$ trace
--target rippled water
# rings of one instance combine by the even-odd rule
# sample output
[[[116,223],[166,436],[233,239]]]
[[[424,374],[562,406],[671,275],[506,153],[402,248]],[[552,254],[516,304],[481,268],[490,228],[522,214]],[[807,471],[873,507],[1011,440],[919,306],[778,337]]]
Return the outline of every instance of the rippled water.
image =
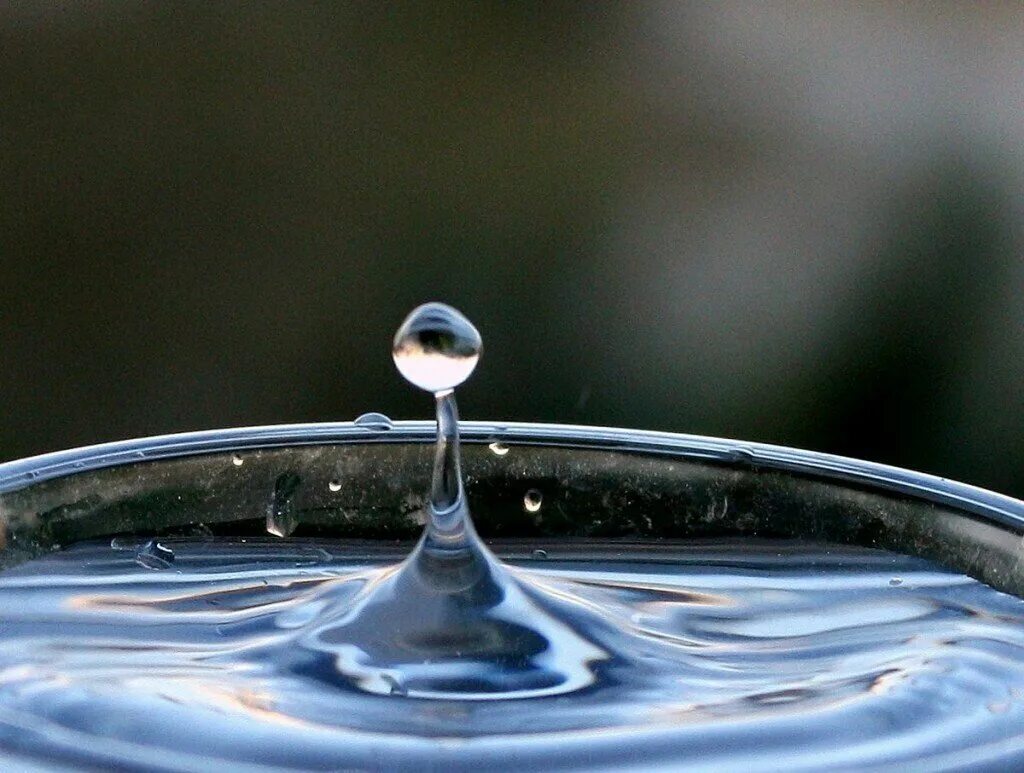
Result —
[[[405,640],[400,635],[402,615],[346,629],[367,589],[384,587],[408,549],[331,542],[123,541],[78,545],[0,575],[0,744],[8,766],[31,764],[186,770],[257,769],[476,769],[485,764],[527,770],[646,768],[669,764],[697,769],[944,768],[1009,768],[1024,761],[1024,602],[926,562],[878,551],[765,542],[659,546],[572,544],[495,546],[510,565],[513,590],[487,604],[503,612],[482,628],[456,619],[445,641]],[[361,648],[384,643],[393,662],[389,669],[360,659]],[[442,674],[464,690],[437,697],[421,673]],[[516,628],[520,610],[529,608],[530,626]],[[416,670],[435,655],[441,670]]]

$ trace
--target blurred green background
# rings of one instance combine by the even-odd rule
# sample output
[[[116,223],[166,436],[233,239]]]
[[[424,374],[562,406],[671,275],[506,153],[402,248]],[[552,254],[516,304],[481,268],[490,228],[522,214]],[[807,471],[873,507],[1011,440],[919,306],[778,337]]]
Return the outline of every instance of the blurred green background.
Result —
[[[233,425],[347,419],[373,409],[397,418],[430,417],[430,402],[401,381],[389,360],[390,336],[409,308],[431,298],[453,303],[478,324],[487,345],[481,367],[459,396],[463,417],[623,425],[767,441],[891,462],[1024,496],[1024,259],[1024,7],[1018,4],[662,3],[283,4],[82,2],[3,5],[0,18],[0,459],[132,436]]]

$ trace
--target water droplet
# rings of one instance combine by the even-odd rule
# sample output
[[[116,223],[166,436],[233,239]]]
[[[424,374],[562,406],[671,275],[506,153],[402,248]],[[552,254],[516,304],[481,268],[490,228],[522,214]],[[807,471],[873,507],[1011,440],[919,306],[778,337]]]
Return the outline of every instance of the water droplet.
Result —
[[[523,505],[527,513],[537,513],[541,508],[543,500],[543,495],[538,489],[529,489],[524,496]]]
[[[282,538],[290,536],[298,525],[298,520],[294,511],[293,496],[302,479],[296,474],[288,471],[280,475],[275,482],[275,487],[266,513],[266,529],[269,533]]]
[[[502,457],[508,454],[509,450],[509,447],[500,442],[496,441],[489,444],[488,448],[497,456]]]
[[[889,580],[889,585],[894,587],[902,585],[903,579],[899,577],[894,577]]]
[[[409,382],[420,388],[436,394],[451,390],[466,380],[475,368],[482,352],[482,340],[478,331],[466,317],[452,307],[439,303],[428,303],[415,308],[404,321],[396,333],[393,343],[393,357],[397,368]]]
[[[110,544],[111,549],[120,551],[137,550],[140,544],[138,539],[133,537],[112,537]]]
[[[368,412],[361,415],[354,420],[354,424],[364,429],[375,431],[387,431],[393,428],[392,420],[387,416],[383,414],[375,412]]]
[[[328,482],[328,487],[331,492],[339,492],[342,488],[342,483],[338,480],[332,480]]]
[[[172,550],[159,542],[155,540],[150,540],[139,548],[134,559],[137,563],[145,568],[153,570],[163,570],[168,569],[175,560],[175,556]]]
[[[244,459],[240,455],[234,454],[231,459],[233,466],[239,467],[244,464]]]
[[[542,549],[535,549],[532,553],[532,558],[540,560],[548,559],[548,555],[546,551]]]

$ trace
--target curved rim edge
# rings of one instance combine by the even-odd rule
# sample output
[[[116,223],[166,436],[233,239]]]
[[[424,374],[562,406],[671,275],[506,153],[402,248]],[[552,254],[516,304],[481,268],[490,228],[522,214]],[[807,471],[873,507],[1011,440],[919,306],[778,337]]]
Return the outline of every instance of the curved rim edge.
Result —
[[[505,442],[672,455],[688,459],[802,473],[883,489],[953,507],[1006,523],[1018,529],[1024,526],[1024,502],[975,486],[902,468],[835,455],[760,443],[675,433],[593,426],[481,421],[460,422],[460,433],[465,443]],[[307,423],[208,430],[131,439],[59,451],[0,464],[0,493],[21,489],[43,481],[114,466],[200,454],[295,445],[430,442],[436,437],[434,421],[393,421],[389,427],[360,425],[352,422]]]

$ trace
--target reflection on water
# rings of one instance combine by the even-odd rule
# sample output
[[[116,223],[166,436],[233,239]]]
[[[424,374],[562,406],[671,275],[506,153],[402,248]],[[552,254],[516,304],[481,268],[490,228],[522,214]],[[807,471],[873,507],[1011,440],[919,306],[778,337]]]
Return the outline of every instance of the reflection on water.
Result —
[[[511,562],[511,590],[484,622],[453,619],[445,641],[408,641],[392,634],[402,626],[401,603],[390,621],[381,609],[372,627],[353,609],[396,573],[391,558],[358,546],[321,542],[162,541],[175,559],[157,570],[135,563],[133,551],[83,544],[0,575],[0,749],[13,759],[184,770],[224,765],[319,769],[442,766],[466,769],[515,761],[522,769],[659,765],[804,769],[924,761],[930,766],[1007,765],[1024,755],[1024,602],[925,562],[878,551],[772,543],[687,546],[645,562],[632,547],[546,545],[546,557]],[[417,679],[424,674],[467,686],[465,696],[449,690],[439,697]],[[394,649],[389,668],[363,656],[381,642]],[[535,692],[523,680],[532,662],[538,675]],[[430,659],[459,651],[440,665]]]

